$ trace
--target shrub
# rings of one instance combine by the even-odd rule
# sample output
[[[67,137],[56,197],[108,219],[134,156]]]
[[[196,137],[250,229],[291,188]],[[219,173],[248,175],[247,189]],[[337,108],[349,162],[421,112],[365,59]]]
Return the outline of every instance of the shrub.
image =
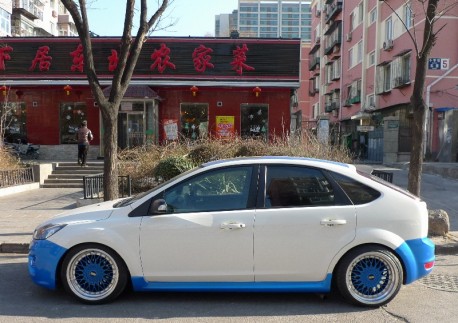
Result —
[[[20,159],[13,155],[9,150],[9,149],[3,146],[4,147],[0,147],[0,169],[3,170],[11,170],[18,169],[24,167],[21,162]]]
[[[170,156],[158,162],[158,163],[154,170],[154,175],[157,180],[162,181],[168,180],[182,173],[195,167],[193,162],[186,157],[182,156]]]

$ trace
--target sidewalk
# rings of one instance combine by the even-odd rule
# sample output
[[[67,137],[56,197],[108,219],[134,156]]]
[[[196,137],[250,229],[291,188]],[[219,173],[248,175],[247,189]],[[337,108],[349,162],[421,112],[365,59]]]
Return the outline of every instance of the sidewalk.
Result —
[[[40,188],[0,197],[0,252],[17,253],[27,253],[29,244],[32,238],[33,231],[37,225],[67,209],[76,208],[76,201],[84,196],[82,190],[77,188],[60,189],[46,188]],[[458,193],[458,180],[424,173],[422,177],[421,197],[427,202],[429,209],[443,209],[448,213],[450,220],[450,233],[448,237],[434,237],[433,240],[436,245],[436,254],[458,254]],[[402,168],[379,165],[358,165],[356,166],[370,172],[372,168],[393,172],[393,183],[403,188],[407,188],[407,170]],[[458,169],[458,164],[453,164],[453,168]]]

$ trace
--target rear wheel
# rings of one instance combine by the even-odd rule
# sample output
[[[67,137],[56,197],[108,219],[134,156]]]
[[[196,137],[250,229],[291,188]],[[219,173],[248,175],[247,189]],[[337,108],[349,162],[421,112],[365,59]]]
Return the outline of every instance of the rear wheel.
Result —
[[[401,287],[403,279],[403,272],[401,264],[395,255],[390,251],[381,247],[371,246],[365,246],[352,251],[344,257],[337,270],[337,285],[344,298],[355,304],[374,307],[383,305],[391,301],[397,294]]]
[[[76,247],[67,254],[64,259],[61,270],[61,277],[65,290],[84,303],[93,304],[99,304],[108,302],[113,300],[122,293],[126,286],[128,277],[127,269],[124,263],[120,257],[110,249],[104,246],[91,244]]]

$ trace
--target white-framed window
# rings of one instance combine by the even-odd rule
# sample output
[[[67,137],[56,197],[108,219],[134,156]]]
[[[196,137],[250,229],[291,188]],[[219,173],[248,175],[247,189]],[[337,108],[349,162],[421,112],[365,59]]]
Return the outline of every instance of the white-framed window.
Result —
[[[317,119],[320,114],[320,106],[319,102],[318,102],[313,105],[313,119]]]
[[[377,18],[377,7],[375,7],[370,11],[369,16],[369,24],[374,24],[372,23],[376,22]]]
[[[356,63],[358,64],[362,62],[363,50],[363,45],[362,41],[359,41],[357,44],[357,52]]]
[[[353,47],[349,49],[348,56],[348,62],[349,68],[352,68],[354,64],[353,53]]]
[[[392,87],[400,87],[405,85],[410,84],[411,57],[411,53],[409,52],[405,54],[397,57],[391,62],[391,67]]]
[[[410,2],[403,5],[403,17],[404,23],[406,28],[409,29],[413,26],[413,14]]]
[[[368,56],[368,67],[371,66],[375,65],[375,51],[373,51],[369,53]]]
[[[358,8],[358,24],[361,24],[363,22],[364,14],[364,1],[361,1],[359,4],[357,10]]]
[[[392,87],[393,88],[392,84],[391,69],[391,61],[390,63],[386,63],[377,67],[376,80],[376,94],[380,94],[391,91]]]
[[[349,18],[349,32],[352,32],[354,30],[355,24],[355,16],[354,12],[351,12]]]
[[[375,95],[376,94],[372,93],[366,96],[366,107],[370,109],[371,108],[375,108]]]
[[[389,17],[385,22],[385,40],[393,40],[393,21],[391,17]]]

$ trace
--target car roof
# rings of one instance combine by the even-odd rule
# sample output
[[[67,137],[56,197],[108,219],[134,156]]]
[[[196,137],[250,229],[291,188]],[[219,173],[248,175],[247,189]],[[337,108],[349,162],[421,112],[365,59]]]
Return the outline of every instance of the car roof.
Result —
[[[280,156],[260,156],[258,157],[240,157],[236,158],[213,161],[205,163],[200,167],[206,168],[209,167],[228,166],[232,165],[251,164],[279,164],[300,165],[316,167],[339,171],[339,170],[343,170],[352,171],[356,170],[355,166],[350,164],[328,160],[319,159],[304,157]]]

